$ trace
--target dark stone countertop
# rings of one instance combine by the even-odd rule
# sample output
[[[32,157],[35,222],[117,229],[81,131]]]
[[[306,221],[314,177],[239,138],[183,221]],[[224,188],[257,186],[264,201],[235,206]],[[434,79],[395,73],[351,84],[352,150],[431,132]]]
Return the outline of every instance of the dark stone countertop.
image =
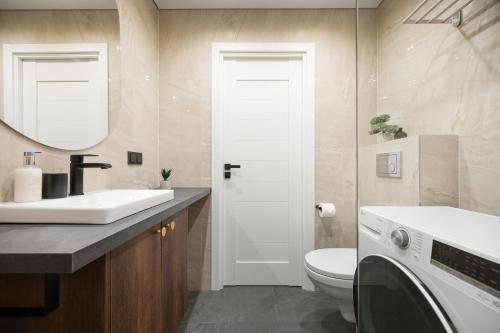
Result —
[[[0,224],[0,273],[72,273],[95,260],[161,222],[210,194],[211,188],[175,188],[174,199],[165,203],[150,208],[106,225],[46,224]]]

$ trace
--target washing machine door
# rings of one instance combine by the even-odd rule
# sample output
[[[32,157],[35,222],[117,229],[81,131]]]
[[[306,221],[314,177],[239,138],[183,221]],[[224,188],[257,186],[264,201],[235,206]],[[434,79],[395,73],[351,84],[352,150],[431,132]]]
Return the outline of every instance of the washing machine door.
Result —
[[[357,305],[358,333],[451,333],[456,331],[446,314],[437,301],[419,279],[403,265],[391,258],[380,255],[371,255],[366,257],[359,263],[357,287],[358,295]]]

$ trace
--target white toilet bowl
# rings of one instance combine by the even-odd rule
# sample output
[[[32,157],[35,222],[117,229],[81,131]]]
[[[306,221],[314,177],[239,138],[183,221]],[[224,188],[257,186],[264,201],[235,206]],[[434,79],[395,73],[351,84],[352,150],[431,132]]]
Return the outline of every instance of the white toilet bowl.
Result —
[[[333,297],[336,301],[339,307],[341,314],[345,320],[354,323],[355,321],[353,294],[353,279],[357,264],[357,254],[355,248],[331,248],[327,249],[321,249],[309,252],[305,257],[304,266],[308,275],[316,287],[325,293]]]

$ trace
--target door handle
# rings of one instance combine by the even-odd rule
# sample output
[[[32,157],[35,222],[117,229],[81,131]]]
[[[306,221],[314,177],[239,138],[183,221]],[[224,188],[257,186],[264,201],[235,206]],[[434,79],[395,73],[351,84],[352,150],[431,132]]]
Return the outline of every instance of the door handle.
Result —
[[[231,177],[231,169],[236,168],[238,169],[241,168],[241,165],[234,165],[227,163],[225,164],[224,165],[224,178],[226,179],[230,179]]]
[[[241,168],[241,165],[240,165],[224,164],[224,170],[229,171],[234,168]]]

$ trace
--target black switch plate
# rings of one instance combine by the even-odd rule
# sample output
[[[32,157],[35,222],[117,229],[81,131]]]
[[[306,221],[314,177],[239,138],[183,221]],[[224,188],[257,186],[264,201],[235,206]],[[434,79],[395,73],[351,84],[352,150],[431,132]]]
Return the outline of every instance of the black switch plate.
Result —
[[[142,153],[138,152],[134,152],[128,151],[128,164],[131,165],[142,165],[143,160],[142,155]]]

